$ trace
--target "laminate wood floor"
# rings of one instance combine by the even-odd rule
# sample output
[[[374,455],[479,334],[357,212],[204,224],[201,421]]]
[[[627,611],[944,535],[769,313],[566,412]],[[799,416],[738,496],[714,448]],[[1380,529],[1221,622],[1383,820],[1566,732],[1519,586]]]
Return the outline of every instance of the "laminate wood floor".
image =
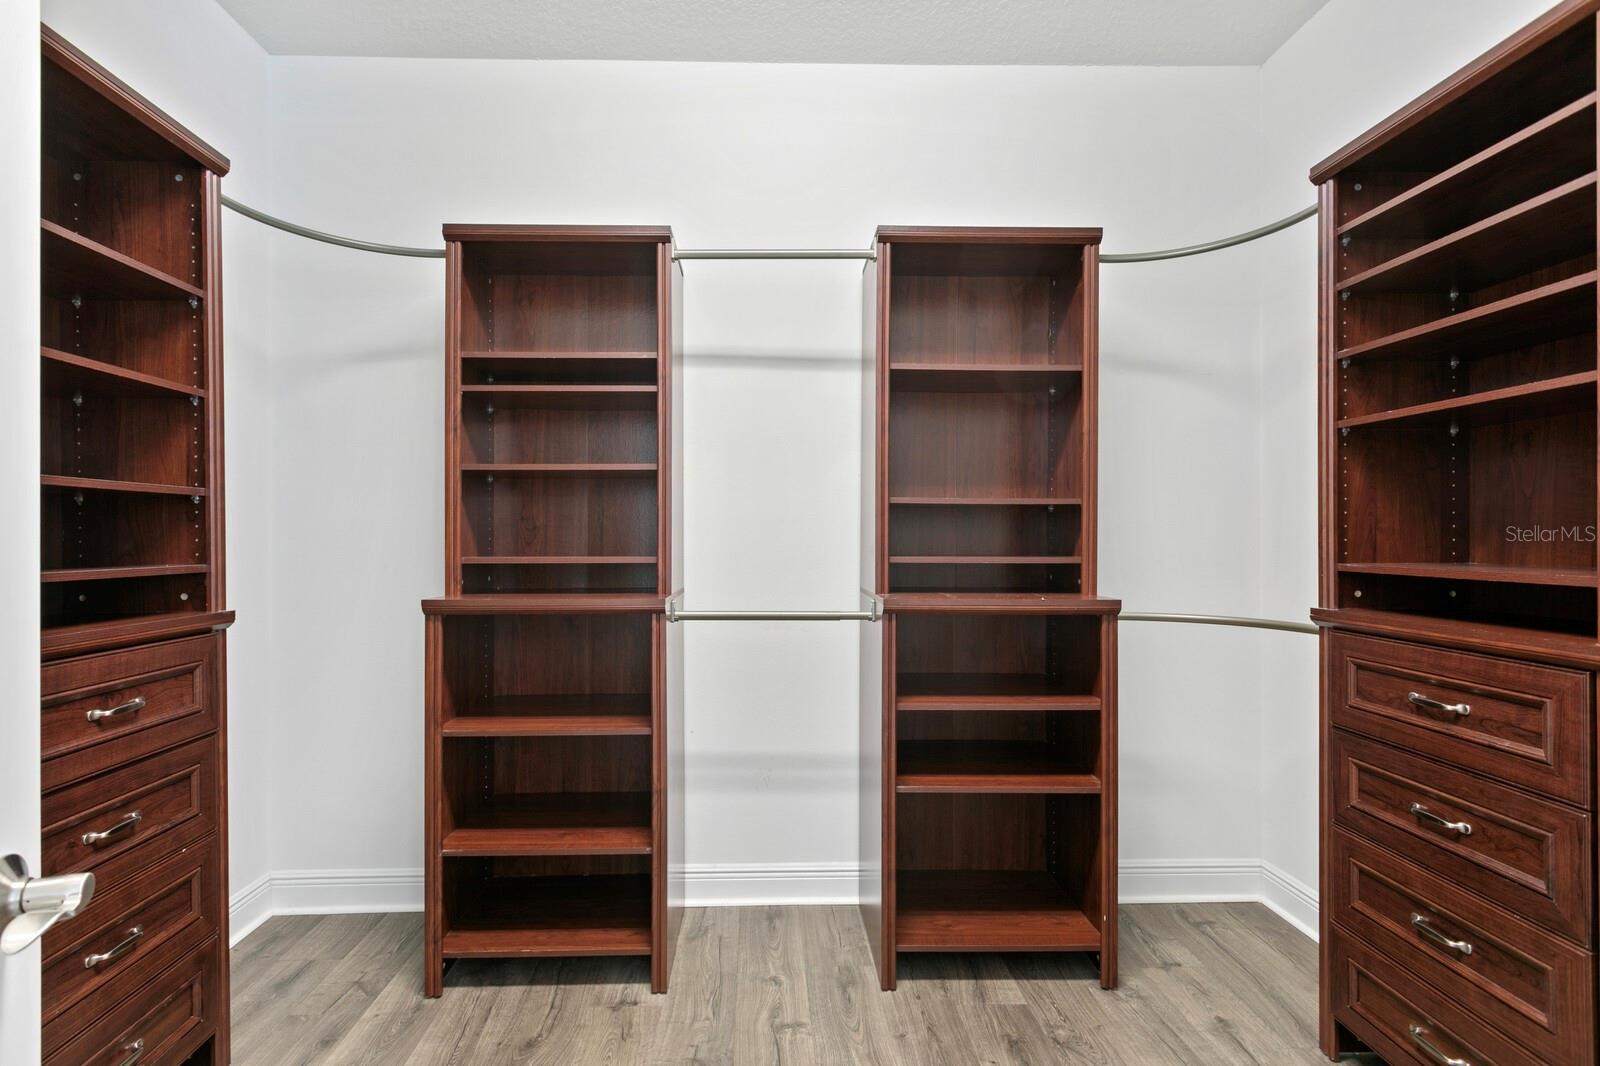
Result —
[[[645,960],[614,959],[460,962],[449,972],[444,998],[430,1002],[421,995],[421,915],[278,916],[265,924],[233,950],[234,1060],[237,1066],[449,1064],[455,1066],[634,1064],[969,1066],[976,1064],[1261,1064],[1267,1066],[1326,1063],[1316,1049],[1316,945],[1263,907],[1255,904],[1133,905],[1121,909],[1121,988],[1104,993],[1087,958],[1068,955],[901,955],[899,991],[879,992],[857,912],[848,906],[693,909],[685,918],[669,995],[651,996]]]

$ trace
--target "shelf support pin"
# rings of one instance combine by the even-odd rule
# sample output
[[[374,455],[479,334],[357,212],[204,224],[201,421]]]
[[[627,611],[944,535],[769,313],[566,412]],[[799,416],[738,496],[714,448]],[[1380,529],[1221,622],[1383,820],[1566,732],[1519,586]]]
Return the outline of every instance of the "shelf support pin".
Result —
[[[201,501],[201,497],[198,495],[191,495],[190,499],[193,504],[198,506]]]
[[[84,498],[82,491],[78,491],[73,494],[74,503],[79,506],[83,506]]]
[[[1349,290],[1343,290],[1340,294],[1340,298],[1341,302],[1348,302],[1351,294]]]
[[[1363,190],[1363,184],[1359,182],[1355,182],[1352,187],[1353,191],[1359,192]]]
[[[81,294],[75,294],[70,299],[70,303],[74,309],[80,309],[82,305],[82,299]]]
[[[1451,437],[1455,437],[1459,435],[1460,429],[1459,423],[1454,419],[1452,419],[1449,429],[1449,434]]]
[[[82,392],[74,392],[71,398],[71,402],[74,407],[81,407],[84,402],[84,398]]]
[[[1341,236],[1340,241],[1341,247],[1349,247],[1352,241],[1352,237],[1348,234]]]
[[[1350,358],[1342,358],[1340,361],[1340,365],[1342,369],[1348,369],[1350,366]]]
[[[1350,429],[1347,425],[1346,427],[1340,427],[1340,433],[1341,437],[1348,437]]]
[[[197,309],[199,304],[199,299],[195,296],[190,296],[188,299],[188,303],[191,309]]]
[[[190,399],[191,406],[198,407],[200,403],[200,398],[191,394]]]

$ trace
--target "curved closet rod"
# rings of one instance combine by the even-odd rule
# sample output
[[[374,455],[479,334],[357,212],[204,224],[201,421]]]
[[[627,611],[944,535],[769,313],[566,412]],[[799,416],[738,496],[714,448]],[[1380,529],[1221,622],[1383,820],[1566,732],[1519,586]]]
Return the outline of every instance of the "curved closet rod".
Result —
[[[262,224],[313,240],[367,252],[417,258],[443,258],[445,250],[384,244],[339,236],[287,221],[250,207],[224,195],[223,205]],[[1101,263],[1125,263],[1159,261],[1207,253],[1247,243],[1288,228],[1315,215],[1318,208],[1314,205],[1288,217],[1243,233],[1196,245],[1144,253],[1104,253],[1100,258]],[[678,249],[673,254],[675,260],[783,260],[876,259],[876,252],[871,249]]]

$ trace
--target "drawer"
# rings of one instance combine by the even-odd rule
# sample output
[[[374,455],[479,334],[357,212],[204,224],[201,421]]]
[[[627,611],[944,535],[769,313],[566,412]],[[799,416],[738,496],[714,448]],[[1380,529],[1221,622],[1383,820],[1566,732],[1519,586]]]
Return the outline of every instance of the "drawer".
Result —
[[[1330,781],[1334,823],[1403,856],[1450,881],[1587,946],[1590,934],[1589,818],[1578,811],[1339,730],[1329,732]]]
[[[49,663],[42,669],[41,746],[43,789],[49,790],[217,730],[220,701],[216,690],[218,674],[215,663],[220,637],[208,636]]]
[[[42,798],[42,867],[46,875],[96,869],[120,855],[137,850],[149,865],[176,849],[199,840],[216,829],[219,804],[216,740],[208,738],[147,757],[129,766],[50,793]],[[97,890],[109,890],[114,886],[97,884]]]
[[[215,940],[184,958],[123,1003],[91,1020],[89,1027],[44,1057],[44,1066],[121,1066],[134,1061],[140,1066],[173,1066],[184,1061],[215,1028],[219,1014],[215,999],[220,987],[217,981],[219,949]],[[51,1046],[53,1033],[47,1024],[45,1033],[46,1047]]]
[[[87,1023],[218,932],[220,867],[216,838],[211,836],[197,846],[179,852],[155,866],[118,878],[108,892],[96,892],[89,908],[77,920],[59,925],[46,937],[42,972],[45,1025],[67,1014]],[[116,861],[122,864],[135,862],[142,857],[135,851]]]
[[[1579,1049],[1593,1049],[1595,1036],[1593,956],[1489,903],[1479,899],[1377,847],[1335,829],[1329,837],[1329,904],[1333,920],[1393,958],[1405,969],[1449,994],[1451,1000],[1550,1062],[1580,1062]]]
[[[1430,757],[1588,807],[1592,797],[1592,680],[1588,673],[1337,632],[1332,636],[1329,678],[1332,725],[1379,739],[1405,749],[1426,752]]]
[[[1329,1000],[1334,1018],[1392,1066],[1444,1066],[1448,1063],[1464,1063],[1468,1066],[1537,1066],[1543,1061],[1516,1047],[1510,1040],[1483,1025],[1451,999],[1419,981],[1384,955],[1335,928],[1324,950],[1329,951]]]

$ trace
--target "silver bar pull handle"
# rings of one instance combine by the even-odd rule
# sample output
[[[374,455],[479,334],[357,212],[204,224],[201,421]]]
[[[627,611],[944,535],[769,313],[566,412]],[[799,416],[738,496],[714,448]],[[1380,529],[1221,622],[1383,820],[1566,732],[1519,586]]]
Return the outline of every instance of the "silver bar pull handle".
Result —
[[[129,1053],[118,1066],[136,1066],[144,1057],[146,1046],[142,1037],[123,1047],[123,1050]]]
[[[93,723],[127,714],[134,713],[142,709],[147,705],[147,701],[142,697],[135,697],[119,705],[109,708],[94,708],[86,712],[86,717],[89,722]]]
[[[136,810],[131,812],[113,825],[103,830],[84,834],[81,839],[83,844],[87,846],[95,846],[113,838],[118,835],[136,828],[142,820],[142,813]]]
[[[1408,1026],[1410,1035],[1414,1043],[1429,1057],[1442,1066],[1475,1066],[1472,1062],[1464,1058],[1449,1056],[1432,1043],[1428,1038],[1428,1031],[1423,1026],[1413,1023]]]
[[[1471,706],[1466,703],[1447,703],[1413,691],[1407,694],[1408,701],[1414,705],[1424,709],[1452,715],[1458,717],[1468,717],[1471,712]]]
[[[1463,836],[1471,835],[1473,828],[1471,824],[1463,821],[1450,821],[1434,813],[1418,802],[1413,802],[1409,808],[1410,813],[1420,819],[1444,829],[1456,832]]]
[[[128,935],[121,941],[106,951],[85,956],[84,965],[86,969],[93,969],[105,963],[116,959],[132,950],[144,936],[144,930],[142,926],[134,926],[129,931]]]
[[[1469,942],[1449,937],[1432,926],[1428,918],[1420,913],[1411,913],[1411,924],[1418,934],[1449,950],[1465,955],[1471,955],[1475,947]]]

